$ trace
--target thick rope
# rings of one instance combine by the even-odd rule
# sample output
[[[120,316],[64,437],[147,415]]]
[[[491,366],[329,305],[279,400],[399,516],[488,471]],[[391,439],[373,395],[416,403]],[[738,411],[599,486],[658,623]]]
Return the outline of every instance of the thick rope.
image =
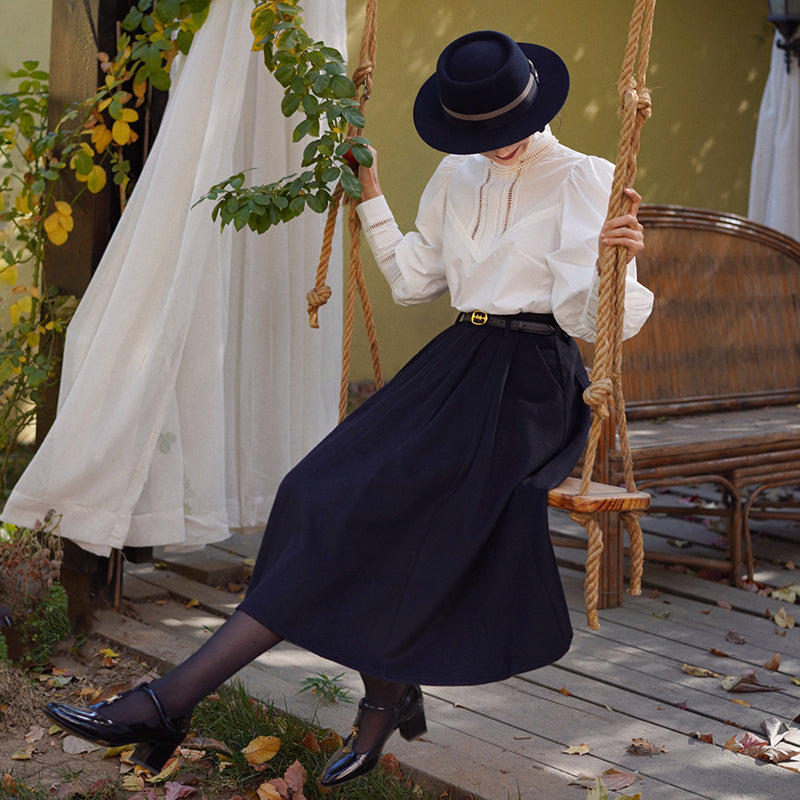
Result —
[[[592,384],[584,394],[585,402],[592,408],[593,416],[586,450],[579,494],[588,494],[604,420],[610,416],[610,403],[613,402],[627,492],[636,492],[622,389],[622,344],[627,254],[625,247],[604,248],[600,266],[600,289]],[[651,113],[651,98],[645,85],[656,0],[635,0],[618,88],[622,122],[616,165],[608,209],[607,220],[627,212],[631,203],[623,191],[635,181],[641,127]],[[600,563],[603,546],[602,533],[592,515],[570,515],[586,527],[589,540],[586,567],[585,598],[589,627],[596,629],[599,625],[597,615]],[[641,512],[620,513],[631,541],[631,594],[640,595],[643,560],[642,535],[638,520]]]
[[[347,412],[348,392],[356,292],[359,296],[367,334],[376,386],[380,388],[384,384],[371,303],[368,296],[361,257],[361,226],[354,203],[350,203],[348,222],[351,241],[344,315],[343,349],[340,391],[339,420],[343,420]],[[329,210],[323,237],[323,243],[314,288],[307,295],[310,327],[318,327],[318,309],[331,297],[331,289],[326,283],[338,210],[343,194],[340,182],[335,189]],[[363,114],[372,90],[377,48],[377,0],[367,0],[365,19],[360,52],[360,63],[353,75],[359,99],[359,108]],[[346,137],[361,135],[362,129],[349,125]]]

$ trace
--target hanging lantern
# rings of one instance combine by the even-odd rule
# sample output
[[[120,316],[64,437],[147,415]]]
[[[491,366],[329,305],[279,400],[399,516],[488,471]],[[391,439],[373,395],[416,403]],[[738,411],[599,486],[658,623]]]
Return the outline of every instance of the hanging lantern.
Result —
[[[800,39],[794,40],[794,35],[800,23],[800,0],[769,0],[769,14],[767,18],[776,28],[782,38],[776,43],[778,47],[784,50],[787,74],[791,71],[791,57],[793,53],[798,59],[800,65]]]

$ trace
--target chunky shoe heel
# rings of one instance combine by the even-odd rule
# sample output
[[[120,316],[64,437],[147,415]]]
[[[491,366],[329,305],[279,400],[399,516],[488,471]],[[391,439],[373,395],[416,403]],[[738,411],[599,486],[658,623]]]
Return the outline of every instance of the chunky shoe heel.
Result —
[[[180,744],[183,737],[168,741],[149,742],[145,741],[138,744],[135,749],[131,758],[134,763],[145,768],[155,775],[161,772],[164,766]]]
[[[408,741],[421,737],[427,732],[426,720],[424,710],[420,700],[419,709],[412,714],[409,718],[399,724],[398,729],[401,736]]]
[[[383,747],[390,736],[397,729],[407,741],[416,738],[427,732],[421,690],[418,685],[408,685],[399,704],[390,708],[375,705],[364,698],[359,702],[359,711],[353,726],[353,731],[344,742],[342,747],[330,758],[319,782],[326,787],[337,786],[365,774],[374,768],[379,762]],[[357,752],[360,722],[365,711],[376,711],[385,714],[387,718],[382,731],[371,747],[362,753]]]

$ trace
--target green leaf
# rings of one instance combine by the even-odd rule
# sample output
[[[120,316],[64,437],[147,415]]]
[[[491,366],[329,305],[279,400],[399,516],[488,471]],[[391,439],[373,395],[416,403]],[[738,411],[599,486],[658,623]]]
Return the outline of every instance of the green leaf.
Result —
[[[162,91],[168,91],[171,85],[171,80],[169,74],[164,69],[158,68],[160,69],[150,72],[150,82],[155,89]]]
[[[354,199],[358,199],[361,197],[362,189],[360,182],[351,171],[347,169],[342,169],[341,180],[343,189],[348,195]]]
[[[306,196],[306,203],[311,210],[317,213],[323,213],[328,207],[329,201],[329,197],[325,192],[320,192],[317,194],[311,194]]]
[[[130,8],[129,12],[123,20],[121,26],[124,30],[132,32],[138,28],[143,18],[142,12],[134,6]]]
[[[296,74],[296,70],[294,66],[290,65],[282,65],[275,70],[274,75],[275,79],[283,86],[286,87],[290,85],[295,78]]]
[[[159,0],[154,10],[154,14],[162,23],[167,24],[176,18],[180,12],[181,0]]]
[[[335,74],[331,76],[330,87],[335,98],[340,99],[354,97],[356,93],[355,86],[351,80],[345,75]]]
[[[353,106],[341,108],[341,114],[348,123],[354,127],[359,128],[363,128],[366,122],[363,114],[357,107]]]
[[[371,151],[366,146],[354,143],[352,144],[351,151],[354,157],[359,164],[369,167],[372,166],[373,158]]]
[[[310,117],[319,115],[319,102],[315,96],[311,94],[307,94],[303,96],[302,103],[303,109],[306,115]]]
[[[331,76],[327,73],[321,72],[315,78],[312,85],[312,90],[316,95],[320,96],[324,94],[330,85]]]
[[[281,103],[281,110],[284,116],[289,117],[297,111],[301,102],[301,96],[294,93],[287,93],[284,97]]]
[[[310,133],[312,130],[316,121],[311,119],[304,119],[296,126],[293,132],[293,141],[297,142]]]
[[[185,55],[189,52],[194,37],[192,32],[182,29],[181,28],[176,37],[176,44],[180,52]]]

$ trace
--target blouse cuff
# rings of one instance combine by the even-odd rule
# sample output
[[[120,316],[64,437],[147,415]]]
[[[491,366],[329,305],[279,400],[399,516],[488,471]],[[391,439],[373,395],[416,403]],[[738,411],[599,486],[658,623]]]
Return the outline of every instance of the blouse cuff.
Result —
[[[599,302],[600,277],[596,268],[593,272],[592,280],[586,303],[582,315],[582,321],[589,330],[596,331],[598,308]]]
[[[400,276],[399,270],[396,265],[394,256],[396,247],[403,237],[383,194],[365,201],[357,205],[357,210],[368,245],[378,265],[391,285]]]

